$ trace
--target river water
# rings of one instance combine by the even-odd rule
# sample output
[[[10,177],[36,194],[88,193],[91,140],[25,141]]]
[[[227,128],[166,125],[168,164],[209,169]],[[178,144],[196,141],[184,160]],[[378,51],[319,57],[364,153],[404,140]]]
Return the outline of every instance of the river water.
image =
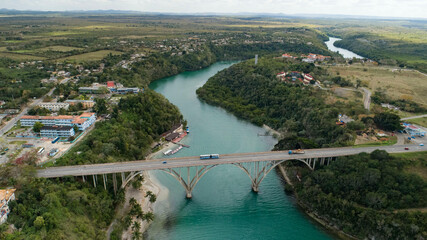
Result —
[[[353,52],[343,48],[335,47],[334,44],[335,42],[340,40],[342,39],[338,38],[330,37],[328,42],[327,40],[325,43],[330,51],[337,52],[343,56],[345,58],[355,58],[362,59],[365,58]]]
[[[183,188],[175,179],[163,172],[153,172],[152,176],[163,186],[158,200],[154,206],[155,219],[145,234],[145,239],[294,239],[332,239],[332,237],[299,210],[292,197],[285,194],[282,180],[275,171],[271,171],[260,186],[260,191],[257,195],[251,191],[250,179],[243,171],[234,166],[228,165],[215,167],[203,177],[193,191],[193,196],[192,200],[187,200]],[[263,129],[241,120],[221,109],[202,102],[197,98],[195,91],[217,72],[232,65],[234,62],[219,62],[205,69],[192,72],[187,72],[171,77],[155,81],[149,87],[162,94],[180,109],[190,128],[190,133],[182,142],[191,146],[180,151],[174,157],[199,155],[209,153],[233,153],[267,151],[271,149],[277,141],[270,137],[257,136],[258,133],[265,133]]]

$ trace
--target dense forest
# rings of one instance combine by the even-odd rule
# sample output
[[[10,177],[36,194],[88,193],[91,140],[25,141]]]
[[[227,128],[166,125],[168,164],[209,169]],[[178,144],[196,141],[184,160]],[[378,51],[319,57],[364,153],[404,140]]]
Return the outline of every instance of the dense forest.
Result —
[[[274,149],[312,148],[334,146],[343,146],[352,143],[353,137],[347,128],[338,127],[335,122],[339,113],[345,113],[350,114],[351,109],[345,107],[345,103],[337,103],[332,106],[325,104],[326,93],[313,86],[305,86],[300,83],[289,83],[278,80],[276,74],[283,71],[299,71],[311,74],[317,78],[327,79],[326,73],[320,68],[310,64],[271,58],[262,58],[256,66],[253,60],[240,63],[220,72],[213,77],[201,88],[197,90],[198,97],[211,104],[221,106],[241,118],[246,119],[258,125],[265,124],[283,133],[284,138],[280,140]]]
[[[17,201],[11,203],[11,211],[8,222],[14,225],[20,231],[15,231],[11,234],[7,234],[7,224],[2,225],[0,232],[0,239],[105,239],[105,230],[111,222],[114,216],[116,206],[124,201],[124,195],[122,190],[115,196],[112,184],[108,185],[106,192],[101,185],[95,188],[88,182],[84,183],[73,178],[63,178],[59,180],[39,179],[34,178],[34,161],[30,157],[20,165],[13,163],[0,167],[0,185],[5,186],[15,186],[17,190]],[[161,95],[150,90],[145,90],[143,94],[124,96],[117,106],[113,108],[111,121],[98,122],[95,129],[66,155],[57,160],[58,165],[70,165],[90,163],[99,163],[143,159],[151,150],[150,146],[159,135],[168,130],[176,123],[183,121],[182,116],[177,108]],[[106,182],[112,182],[111,175]]]
[[[329,165],[315,171],[302,171],[302,181],[296,181],[295,187],[298,198],[307,209],[318,217],[325,220],[332,226],[361,239],[425,239],[427,235],[427,214],[417,211],[406,211],[405,209],[425,208],[427,204],[427,182],[417,175],[407,173],[404,168],[411,162],[390,155],[384,151],[376,150],[370,154],[364,153],[355,156],[343,157],[336,160]],[[420,159],[425,166],[425,157]]]

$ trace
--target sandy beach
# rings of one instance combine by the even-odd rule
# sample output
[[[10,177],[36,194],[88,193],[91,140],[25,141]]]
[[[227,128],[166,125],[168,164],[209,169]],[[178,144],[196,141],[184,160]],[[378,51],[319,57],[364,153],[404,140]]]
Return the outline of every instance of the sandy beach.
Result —
[[[151,203],[147,197],[145,197],[146,193],[150,191],[155,194],[157,198],[156,202],[164,201],[168,197],[169,193],[168,189],[160,184],[160,183],[155,177],[152,173],[145,171],[143,174],[144,180],[141,187],[137,189],[134,188],[129,184],[125,192],[125,202],[123,206],[119,211],[117,215],[119,217],[121,217],[130,210],[129,201],[131,198],[135,198],[140,205],[144,213],[149,212],[154,212],[153,205],[156,203]],[[178,146],[172,142],[168,142],[161,146],[160,150],[147,156],[146,159],[147,161],[159,158],[168,150],[174,149]],[[128,229],[123,232],[122,239],[124,240],[128,240],[132,239],[132,230],[130,226]],[[140,220],[141,228],[141,233],[144,233],[148,228],[151,222]],[[108,238],[112,228],[116,221],[114,221],[111,225],[107,231]],[[136,217],[132,220],[135,221]],[[180,130],[182,131],[182,127]]]

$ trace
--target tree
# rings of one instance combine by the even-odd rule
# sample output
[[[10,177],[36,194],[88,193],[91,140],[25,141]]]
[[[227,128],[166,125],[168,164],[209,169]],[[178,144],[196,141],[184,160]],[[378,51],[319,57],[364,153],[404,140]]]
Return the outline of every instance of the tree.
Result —
[[[67,110],[64,108],[60,108],[60,110],[58,112],[59,115],[66,115],[67,114]]]
[[[153,203],[155,202],[157,198],[155,194],[150,191],[147,191],[146,195],[145,196],[145,197],[149,197],[149,201],[152,203]]]
[[[374,116],[374,121],[377,126],[381,129],[388,131],[392,131],[401,130],[403,129],[401,125],[400,124],[400,117],[394,113],[384,112],[385,113],[381,113]]]
[[[44,223],[44,218],[42,216],[38,216],[34,221],[34,225],[36,229],[40,229],[44,227],[45,221]]]
[[[40,122],[36,122],[33,126],[33,131],[39,133],[41,129],[44,125]]]
[[[151,212],[146,212],[148,213],[144,214],[144,221],[145,219],[148,223],[149,222],[154,220],[154,214]]]
[[[356,89],[360,87],[362,83],[363,82],[359,79],[357,79],[356,82]]]
[[[365,128],[365,124],[363,122],[359,121],[353,121],[348,123],[347,124],[347,128],[351,130],[363,130]]]
[[[75,126],[74,124],[73,129],[76,134],[79,130],[78,126],[76,125]]]
[[[94,107],[94,111],[98,114],[96,115],[104,114],[108,113],[108,109],[106,104],[106,100],[101,98],[96,98],[95,101],[96,105]]]
[[[77,102],[76,109],[78,110],[82,110],[83,109],[83,105],[80,101],[78,104]]]

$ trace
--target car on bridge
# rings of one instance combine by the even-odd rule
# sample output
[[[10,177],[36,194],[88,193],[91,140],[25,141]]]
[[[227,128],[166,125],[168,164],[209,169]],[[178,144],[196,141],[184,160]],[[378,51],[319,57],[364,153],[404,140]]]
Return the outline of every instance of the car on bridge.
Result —
[[[163,161],[162,164],[167,164],[167,161]]]

